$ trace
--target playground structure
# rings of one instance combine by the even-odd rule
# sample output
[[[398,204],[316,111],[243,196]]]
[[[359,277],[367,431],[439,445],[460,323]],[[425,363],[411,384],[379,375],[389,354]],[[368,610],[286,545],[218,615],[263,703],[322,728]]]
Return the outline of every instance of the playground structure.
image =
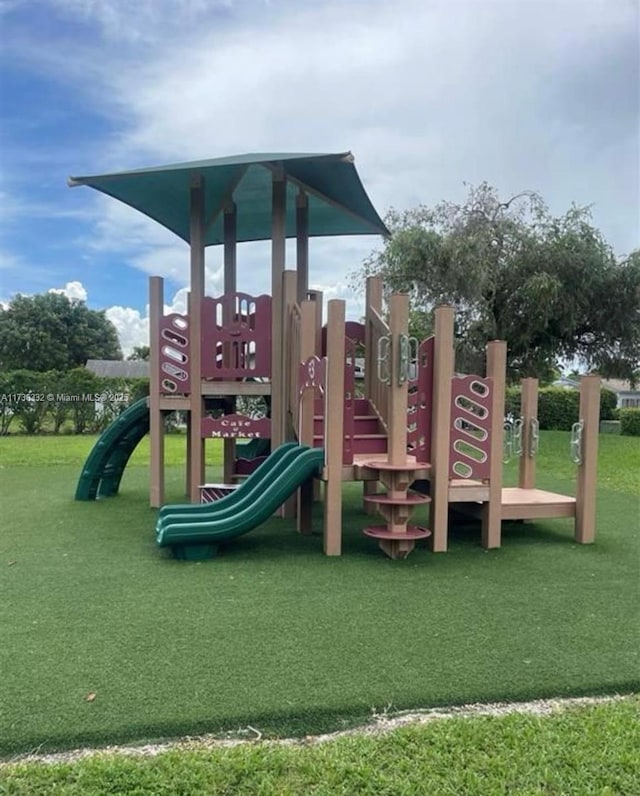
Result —
[[[183,558],[214,556],[218,544],[250,530],[276,511],[296,519],[299,532],[310,534],[314,481],[324,483],[323,551],[328,555],[342,554],[342,482],[363,481],[365,514],[380,513],[383,522],[362,528],[390,558],[405,558],[419,540],[427,539],[433,552],[447,551],[451,506],[479,516],[484,548],[500,547],[502,520],[574,517],[576,541],[588,544],[594,537],[599,379],[591,375],[582,381],[580,419],[574,432],[578,477],[576,498],[535,489],[537,381],[524,380],[521,416],[508,430],[507,442],[520,457],[519,487],[502,487],[506,342],[489,342],[484,376],[454,374],[454,310],[448,306],[436,309],[434,336],[421,342],[408,336],[408,296],[390,295],[387,315],[383,310],[383,285],[377,276],[367,279],[364,323],[346,322],[344,300],[329,300],[325,325],[322,294],[309,290],[309,236],[315,234],[387,234],[364,191],[349,155],[249,156],[72,180],[72,184],[88,184],[144,211],[190,242],[191,276],[188,312],[164,314],[163,279],[150,278],[150,396],[129,409],[101,436],[82,472],[75,497],[86,500],[115,494],[131,451],[148,430],[151,442],[150,505],[159,508],[164,504],[164,414],[178,410],[187,415],[186,491],[192,504],[161,507],[156,529],[158,542]],[[271,295],[255,296],[236,290],[237,242],[266,238],[272,239]],[[210,437],[224,440],[224,483],[248,476],[238,489],[210,505],[200,503],[206,482],[203,446]],[[224,291],[216,298],[204,295],[204,248],[212,242],[224,245]],[[271,455],[238,463],[236,439],[270,440]],[[270,417],[253,417],[237,412],[239,398],[269,398]],[[429,528],[410,523],[415,506],[431,502]],[[285,269],[285,240],[296,235],[296,270]],[[360,395],[355,380],[355,354],[365,357],[365,378]],[[429,485],[421,491],[410,488],[417,482]]]

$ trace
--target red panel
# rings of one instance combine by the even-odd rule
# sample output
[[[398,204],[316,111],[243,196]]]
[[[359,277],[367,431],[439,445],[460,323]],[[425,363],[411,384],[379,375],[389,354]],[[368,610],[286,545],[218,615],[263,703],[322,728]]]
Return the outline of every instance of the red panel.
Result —
[[[160,393],[165,395],[186,394],[191,393],[190,353],[190,333],[188,317],[174,313],[161,317],[158,343],[160,362]]]
[[[216,298],[204,297],[202,307],[202,376],[206,378],[229,379],[271,376],[271,348],[272,314],[271,297],[266,295],[255,297],[245,293],[235,292]]]
[[[345,337],[357,344],[364,344],[365,338],[365,326],[361,323],[353,321],[345,321]],[[322,327],[321,338],[321,346],[322,354],[326,356],[327,346],[327,327],[326,325]]]
[[[452,378],[450,456],[449,478],[466,478],[485,480],[490,477],[490,447],[492,423],[491,410],[491,401],[492,379],[475,376],[466,376]]]
[[[248,475],[252,473],[266,460],[267,456],[261,456],[250,459],[245,459],[241,458],[235,460],[234,475]]]
[[[409,452],[415,455],[418,461],[429,462],[431,457],[432,416],[433,398],[433,384],[435,337],[430,337],[420,343],[418,352],[417,379],[409,383],[408,410],[408,444]]]
[[[217,418],[207,417],[203,418],[201,426],[201,434],[202,438],[214,437],[219,438],[270,438],[271,432],[271,421],[267,418],[254,419],[237,414],[230,414]]]
[[[299,394],[305,389],[316,388],[324,391],[326,384],[326,358],[321,359],[316,356],[313,356],[299,365]]]
[[[365,338],[365,327],[362,323],[351,321],[347,321],[345,324],[345,336],[350,340],[357,344],[364,344]]]
[[[347,336],[345,342],[344,396],[343,439],[343,464],[348,465],[353,464],[354,446],[354,416],[355,394],[355,361],[356,343]]]

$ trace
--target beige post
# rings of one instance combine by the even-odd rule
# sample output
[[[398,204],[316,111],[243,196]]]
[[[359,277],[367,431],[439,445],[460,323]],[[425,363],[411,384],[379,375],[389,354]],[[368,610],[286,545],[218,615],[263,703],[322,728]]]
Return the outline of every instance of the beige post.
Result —
[[[314,301],[303,301],[301,305],[300,348],[300,361],[304,362],[315,354],[316,318],[316,305]],[[299,398],[298,437],[300,444],[304,445],[313,446],[314,426],[314,390],[307,389]],[[314,495],[314,483],[310,482],[303,485],[298,491],[297,527],[299,532],[303,534],[310,534],[312,529],[312,506]]]
[[[397,465],[407,464],[407,403],[408,381],[400,379],[400,337],[408,334],[408,311],[409,303],[407,294],[394,293],[390,298],[389,306],[390,310],[389,331],[391,343],[389,399],[388,458],[390,464]]]
[[[282,321],[283,317],[282,277],[285,268],[286,246],[286,180],[283,170],[280,168],[273,172],[272,183],[272,328],[271,427],[271,442],[272,450],[284,442],[285,436],[284,432],[285,402],[285,385],[283,375],[284,358]]]
[[[150,424],[150,491],[149,496],[150,506],[156,508],[162,505],[164,501],[164,424],[160,404],[161,375],[160,368],[160,349],[161,345],[160,330],[160,324],[164,306],[163,287],[163,279],[159,277],[151,277],[149,281],[149,340],[150,354],[149,358],[150,368],[149,408]]]
[[[524,378],[521,383],[521,417],[523,422],[522,437],[522,454],[519,461],[519,475],[518,486],[522,489],[535,489],[536,471],[536,455],[531,455],[532,435],[532,420],[537,421],[538,407],[538,380],[534,378]]]
[[[297,279],[297,301],[300,305],[307,298],[309,267],[309,225],[308,198],[306,193],[300,191],[296,198],[296,257]]]
[[[434,380],[432,418],[431,469],[430,473],[432,502],[430,513],[431,545],[433,552],[446,552],[448,542],[449,451],[451,418],[451,391],[454,372],[454,325],[455,313],[453,307],[444,306],[435,310]]]
[[[307,293],[309,300],[313,301],[315,305],[315,333],[314,354],[319,357],[322,357],[322,333],[324,312],[323,297],[323,292],[318,290],[308,290]],[[322,499],[322,483],[319,479],[314,482],[314,502],[320,502]]]
[[[326,479],[324,495],[324,551],[326,555],[336,556],[341,554],[342,519],[342,466],[344,411],[344,367],[345,345],[345,301],[334,299],[328,302],[327,353],[327,381],[325,399],[325,446]]]
[[[482,507],[482,546],[488,549],[500,547],[501,541],[503,449],[506,375],[506,341],[492,341],[487,346],[487,377],[492,379],[491,402],[491,410],[492,426],[490,444],[490,463],[489,500]]]
[[[191,418],[191,412],[187,410],[186,414],[186,432],[185,436],[186,440],[186,453],[185,458],[186,462],[185,475],[185,494],[188,499],[190,499],[191,493]]]
[[[600,377],[595,374],[582,377],[580,385],[580,403],[579,418],[583,422],[581,452],[582,458],[578,468],[576,498],[576,514],[574,538],[578,542],[584,544],[592,543],[595,537],[596,521],[597,455],[598,457],[600,396]]]
[[[223,220],[224,228],[224,275],[223,292],[226,295],[237,291],[237,281],[236,276],[237,272],[236,263],[237,239],[237,211],[235,203],[231,202],[225,207]],[[223,441],[223,483],[232,483],[235,465],[236,453],[236,439],[226,437]],[[232,319],[228,317],[224,317],[223,324],[230,324]]]
[[[199,485],[204,483],[204,445],[201,435],[202,419],[203,415],[201,351],[201,330],[202,302],[204,295],[205,258],[204,235],[204,180],[202,176],[194,176],[191,183],[190,196],[190,297],[189,317],[191,370],[190,423],[190,482],[192,502],[199,502]]]
[[[185,412],[186,424],[186,430],[185,437],[186,443],[184,477],[185,483],[184,492],[187,498],[191,499],[191,411]],[[191,293],[187,290],[187,317],[191,323]],[[191,383],[192,387],[196,382],[195,374]]]
[[[377,369],[377,352],[374,352],[371,337],[370,325],[365,322],[365,370],[364,383],[365,397],[369,398],[371,395],[371,387],[372,379],[376,379]],[[377,276],[369,276],[366,281],[366,285],[365,314],[371,308],[381,315],[382,309],[383,284],[381,278]]]
[[[298,375],[291,372],[293,348],[299,348],[300,341],[292,339],[291,316],[296,301],[297,289],[297,275],[295,270],[284,270],[282,278],[282,311],[283,347],[285,354],[283,358],[283,379],[286,389],[284,393],[285,399],[285,412],[286,422],[284,430],[286,440],[292,440],[289,415],[291,391],[291,378]]]
[[[370,308],[374,309],[378,314],[382,314],[383,281],[379,276],[371,276],[366,279],[365,318],[365,340],[364,344],[365,354],[364,397],[368,399],[372,393],[371,384],[373,379],[377,378],[377,352],[373,350],[373,345],[371,337],[371,329],[366,317]],[[375,505],[364,500],[367,496],[376,494],[378,486],[376,481],[363,481],[363,511],[369,515],[375,515],[377,511]]]
[[[292,373],[290,352],[292,348],[298,346],[300,342],[290,339],[291,330],[290,321],[290,316],[293,306],[296,302],[297,284],[297,273],[292,270],[284,270],[282,280],[282,312],[281,327],[283,331],[283,354],[282,371],[284,424],[283,429],[283,441],[294,441],[294,431],[291,415],[289,411],[289,399],[291,391],[291,379],[297,379],[297,373]],[[297,497],[294,493],[281,507],[280,516],[288,519],[295,518],[297,506]]]
[[[323,316],[323,292],[318,290],[308,290],[307,293],[309,300],[313,301],[316,306],[315,321],[316,325],[315,346],[315,354],[320,357],[322,356],[322,338]]]

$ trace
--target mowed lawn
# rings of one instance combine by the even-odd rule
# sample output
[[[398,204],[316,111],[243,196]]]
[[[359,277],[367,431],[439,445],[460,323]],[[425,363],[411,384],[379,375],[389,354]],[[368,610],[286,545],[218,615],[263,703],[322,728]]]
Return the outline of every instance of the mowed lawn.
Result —
[[[638,600],[640,440],[602,435],[597,541],[592,547],[575,545],[568,520],[508,525],[501,550],[486,552],[479,545],[479,530],[471,525],[454,531],[450,553],[435,556],[420,548],[405,561],[389,561],[360,532],[369,520],[361,513],[359,486],[345,487],[344,556],[332,560],[321,555],[321,509],[318,505],[314,536],[298,537],[291,523],[275,519],[235,542],[216,560],[199,563],[175,561],[154,545],[155,512],[148,508],[144,443],[125,472],[120,497],[93,503],[73,502],[76,479],[92,440],[85,438],[0,438],[0,628],[0,734],[2,754],[215,731],[234,731],[250,725],[266,734],[302,734],[355,724],[377,711],[482,701],[636,691],[640,669],[638,650]],[[538,482],[541,487],[572,493],[572,466],[568,458],[568,433],[543,433]],[[182,499],[183,470],[178,463],[185,439],[169,438],[168,498]],[[210,477],[215,476],[218,451],[212,448]],[[514,464],[508,468],[507,482],[513,482]]]

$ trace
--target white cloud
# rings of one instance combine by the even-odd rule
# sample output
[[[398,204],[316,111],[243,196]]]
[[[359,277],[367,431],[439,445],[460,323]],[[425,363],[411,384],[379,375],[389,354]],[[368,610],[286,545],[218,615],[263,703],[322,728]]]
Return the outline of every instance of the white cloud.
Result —
[[[132,351],[135,346],[149,345],[149,321],[148,314],[143,317],[140,311],[128,307],[118,306],[112,306],[106,310],[106,316],[116,329],[123,354],[126,358]]]
[[[110,129],[78,151],[78,166],[97,172],[248,151],[339,151],[350,147],[366,188],[379,210],[464,198],[464,182],[490,181],[505,195],[525,189],[540,190],[554,212],[563,213],[573,201],[594,205],[595,221],[620,251],[637,245],[638,190],[637,95],[637,10],[634,4],[607,0],[539,2],[412,0],[352,2],[216,2],[212,0],[48,0],[67,19],[83,22],[100,34],[74,40],[73,47],[15,37],[16,54],[68,83],[94,112],[109,119]],[[188,283],[188,247],[154,222],[122,204],[83,189],[95,221],[76,248],[113,257],[145,273],[162,275],[177,289]],[[345,286],[348,276],[379,241],[373,237],[311,241],[310,281],[348,299],[348,315],[358,317],[361,298]],[[238,287],[252,293],[270,292],[269,245],[242,244],[238,250]],[[221,251],[207,249],[209,293],[222,292]],[[627,65],[617,54],[631,53]]]
[[[137,0],[133,3],[127,0],[50,0],[51,4],[57,8],[66,16],[72,19],[96,24],[105,40],[116,40],[119,46],[130,45],[153,44],[166,37],[167,29],[167,20],[171,19],[176,30],[188,29],[199,24],[204,16],[213,11],[223,11],[233,6],[233,0]]]
[[[103,170],[220,155],[243,151],[338,151],[351,147],[366,187],[377,207],[403,207],[464,197],[463,182],[491,181],[504,195],[528,188],[541,191],[555,213],[564,212],[572,201],[595,204],[595,222],[621,241],[634,240],[638,203],[635,183],[633,127],[612,129],[611,147],[594,147],[585,133],[603,123],[595,107],[578,128],[564,99],[575,91],[576,75],[608,74],[606,57],[633,20],[634,10],[597,0],[578,6],[571,0],[559,3],[482,4],[461,1],[457,14],[444,2],[370,0],[366,3],[281,4],[252,18],[240,3],[225,24],[199,4],[191,4],[192,26],[188,40],[177,36],[170,47],[119,58],[117,69],[107,54],[100,77],[107,96],[118,108],[119,132],[105,149]],[[189,257],[183,244],[152,221],[108,198],[101,202],[95,247],[122,251],[132,266],[186,285]],[[354,248],[340,238],[323,245],[322,282],[339,282],[360,265],[343,255]],[[168,0],[155,6],[142,2],[133,22],[153,17],[154,35],[168,37],[172,2]],[[125,4],[105,1],[94,6],[94,14],[124,19]],[[371,237],[358,251],[366,254],[377,242]],[[619,71],[609,76],[612,86],[623,78]],[[589,108],[588,84],[580,93]],[[210,249],[208,261],[219,255]]]
[[[80,281],[70,281],[62,288],[52,288],[47,292],[51,293],[64,295],[68,298],[73,300],[86,301],[88,296],[86,289]]]

